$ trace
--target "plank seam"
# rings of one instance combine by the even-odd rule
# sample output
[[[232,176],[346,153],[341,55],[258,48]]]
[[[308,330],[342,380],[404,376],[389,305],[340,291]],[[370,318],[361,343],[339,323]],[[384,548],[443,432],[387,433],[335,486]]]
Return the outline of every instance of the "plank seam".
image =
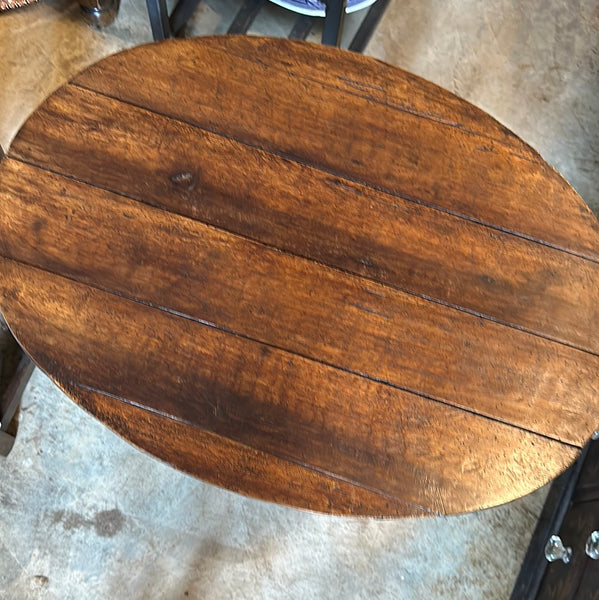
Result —
[[[399,502],[422,511],[432,516],[441,516],[441,513],[411,501],[402,499],[398,496],[372,486],[355,481],[347,477],[331,472],[326,469],[305,463],[290,456],[259,448],[242,441],[224,436],[183,418],[170,414],[105,391],[80,383],[70,381],[62,386],[71,396],[75,395],[69,390],[77,388],[92,392],[156,415],[207,433],[211,435],[233,443],[256,452],[259,452],[290,463],[333,479],[367,491],[388,499]]]
[[[575,443],[566,441],[506,420],[496,416],[478,412],[473,409],[454,402],[411,389],[375,376],[360,372],[291,350],[269,342],[265,342],[229,328],[165,307],[95,284],[89,284],[78,280],[73,277],[55,272],[29,263],[4,256],[4,260],[69,281],[79,286],[89,288],[150,309],[159,311],[177,318],[183,319],[250,342],[271,348],[277,351],[356,377],[360,377],[368,381],[389,387],[444,406],[467,413],[480,418],[525,432],[562,445],[577,449],[583,447]]]
[[[71,82],[67,84],[130,106],[135,108],[194,128],[269,154],[360,185],[367,188],[446,214],[483,227],[535,243],[595,263],[599,264],[599,259],[583,252],[570,249],[553,242],[546,241],[524,233],[499,225],[453,210],[420,199],[388,188],[370,183],[357,177],[314,163],[295,155],[264,146],[259,143],[248,141],[203,125],[194,121],[175,116],[161,111],[142,106],[131,101],[125,100],[113,95],[98,91],[84,85]],[[18,158],[18,154],[9,151],[9,155]]]
[[[497,325],[532,335],[541,339],[594,356],[599,356],[599,351],[595,351],[576,344],[524,326],[506,321],[485,313],[451,303],[435,297],[386,282],[382,282],[367,275],[363,275],[347,269],[318,260],[312,257],[301,254],[288,249],[283,249],[259,239],[251,237],[230,229],[212,224],[195,218],[188,215],[152,204],[109,187],[96,184],[45,166],[41,166],[17,155],[11,155],[10,160],[47,172],[82,185],[91,187],[142,205],[153,211],[164,212],[206,227],[264,247],[270,250],[283,253],[291,257],[304,260],[335,272],[379,285],[390,290],[442,306],[471,316],[480,318]],[[589,260],[582,257],[575,255],[579,260]],[[61,276],[59,272],[53,274]]]
[[[251,58],[233,49],[209,45],[207,49],[230,57],[232,55],[241,60],[255,64],[261,65],[296,78],[345,94],[364,99],[393,110],[455,129],[469,135],[497,143],[509,150],[510,145],[505,143],[501,138],[493,137],[481,131],[474,130],[454,121],[435,116],[401,104],[394,104],[361,92],[358,88],[341,88],[325,81],[304,74],[290,73],[284,68],[272,62],[267,62],[258,56]],[[491,118],[503,131],[507,135],[517,141],[524,143],[534,156],[539,154],[501,123],[470,102],[432,82],[398,67],[394,67],[376,58],[353,52],[363,60],[372,61],[383,67],[398,70],[411,77],[440,89],[449,94],[460,102],[469,106]],[[512,150],[512,155],[533,163],[538,161]],[[77,75],[68,84],[83,87],[87,87],[76,82]],[[185,40],[170,41],[169,43],[196,43]],[[342,76],[338,78],[351,85],[352,80]],[[287,39],[288,44],[295,45],[302,42]],[[328,53],[329,48],[325,46],[318,49]],[[98,91],[91,88],[85,88],[91,91]]]

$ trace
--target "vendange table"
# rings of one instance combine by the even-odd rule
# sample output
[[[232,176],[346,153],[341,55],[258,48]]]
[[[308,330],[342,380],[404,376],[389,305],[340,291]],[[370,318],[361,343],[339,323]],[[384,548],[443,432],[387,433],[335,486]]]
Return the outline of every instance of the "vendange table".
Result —
[[[76,402],[130,442],[190,474],[248,495],[294,506],[340,514],[394,516],[456,513],[497,505],[532,491],[567,468],[599,424],[599,224],[574,190],[531,148],[482,111],[434,85],[392,66],[350,52],[288,40],[246,37],[211,37],[147,45],[114,55],[90,67],[50,96],[22,127],[0,166],[0,307],[17,340],[38,365]]]

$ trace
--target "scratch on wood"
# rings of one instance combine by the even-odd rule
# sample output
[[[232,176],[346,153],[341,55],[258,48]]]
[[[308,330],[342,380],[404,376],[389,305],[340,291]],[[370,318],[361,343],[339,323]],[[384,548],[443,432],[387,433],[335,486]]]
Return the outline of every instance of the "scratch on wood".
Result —
[[[447,514],[447,511],[444,500],[444,496],[443,489],[442,489],[437,485],[435,485],[435,489],[437,493],[440,502],[442,514]]]
[[[367,312],[381,316],[386,319],[389,320],[391,319],[391,316],[387,314],[365,306],[355,303],[350,303],[350,305],[355,307],[361,310],[367,311]]]
[[[339,179],[329,179],[328,182],[329,185],[338,189],[342,190],[346,192],[353,193],[362,196],[364,195],[363,192],[347,182],[343,181]]]
[[[383,92],[385,91],[383,87],[379,85],[372,84],[360,81],[344,76],[339,75],[338,78],[340,80],[352,87],[361,91],[375,90],[379,92]]]
[[[366,288],[364,290],[365,292],[370,294],[381,298],[385,298],[386,297],[384,293]]]
[[[364,266],[368,268],[372,268],[376,266],[371,260],[367,259],[359,259],[358,262]]]

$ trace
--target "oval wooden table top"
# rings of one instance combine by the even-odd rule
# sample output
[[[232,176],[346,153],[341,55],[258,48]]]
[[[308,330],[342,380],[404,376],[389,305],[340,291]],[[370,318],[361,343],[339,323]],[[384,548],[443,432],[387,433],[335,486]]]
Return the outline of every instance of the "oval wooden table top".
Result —
[[[41,368],[78,403],[131,442],[180,469],[224,487],[267,500],[331,513],[390,516],[456,513],[504,503],[534,490],[568,467],[599,423],[599,224],[574,190],[526,144],[476,107],[413,75],[361,55],[306,43],[251,37],[212,37],[152,44],[114,55],[90,67],[52,95],[25,123],[0,167],[0,307],[19,342]]]

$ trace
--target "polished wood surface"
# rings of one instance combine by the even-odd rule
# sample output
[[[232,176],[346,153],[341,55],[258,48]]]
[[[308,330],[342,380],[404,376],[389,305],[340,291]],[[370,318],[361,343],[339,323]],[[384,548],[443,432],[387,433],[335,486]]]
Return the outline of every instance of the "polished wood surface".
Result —
[[[599,422],[599,224],[577,194],[537,153],[482,111],[435,86],[401,70],[350,52],[284,40],[234,36],[163,42],[120,53],[92,66],[51,96],[21,128],[0,168],[0,307],[17,338],[34,360],[77,402],[134,444],[194,475],[242,493],[295,506],[343,514],[394,516],[464,512],[505,502],[534,490],[569,466]]]

